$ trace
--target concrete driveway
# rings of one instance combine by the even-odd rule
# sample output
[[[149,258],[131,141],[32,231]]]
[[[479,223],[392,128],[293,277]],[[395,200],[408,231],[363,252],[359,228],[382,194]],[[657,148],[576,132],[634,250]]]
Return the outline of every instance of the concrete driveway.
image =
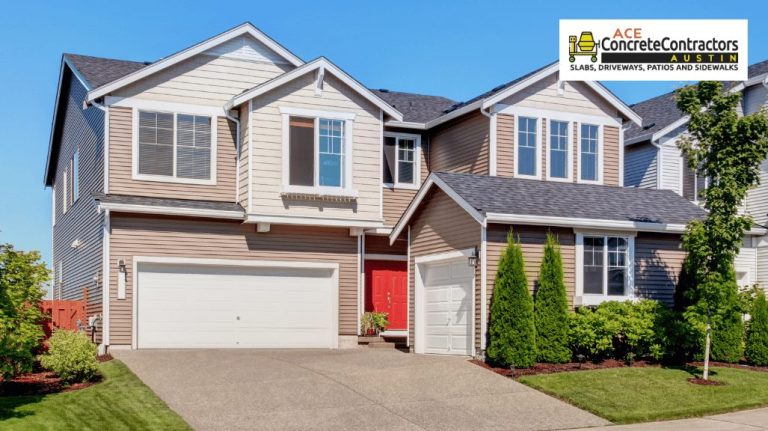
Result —
[[[270,429],[306,430],[313,429],[344,430],[377,429],[400,430],[537,430],[588,427],[609,424],[605,420],[467,362],[464,358],[417,355],[373,349],[350,350],[167,350],[113,351],[113,355],[122,361],[193,427],[199,430]]]

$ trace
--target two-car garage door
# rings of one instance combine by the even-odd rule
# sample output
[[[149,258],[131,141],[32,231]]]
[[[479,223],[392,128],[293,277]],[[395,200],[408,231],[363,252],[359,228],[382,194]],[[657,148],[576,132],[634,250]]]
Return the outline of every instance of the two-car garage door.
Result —
[[[139,263],[137,272],[136,327],[137,348],[331,348],[337,346],[338,298],[338,279],[333,268],[303,268],[295,265],[271,267],[233,266],[155,263]]]

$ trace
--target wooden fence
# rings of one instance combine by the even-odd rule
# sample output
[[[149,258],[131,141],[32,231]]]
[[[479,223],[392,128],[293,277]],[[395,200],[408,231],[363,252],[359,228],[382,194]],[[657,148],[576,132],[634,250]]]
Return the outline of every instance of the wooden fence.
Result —
[[[84,327],[88,325],[86,311],[88,293],[87,289],[83,289],[83,296],[81,300],[43,300],[41,304],[42,312],[51,318],[43,325],[47,339],[54,329],[61,329],[76,330]],[[80,328],[78,327],[79,322]]]

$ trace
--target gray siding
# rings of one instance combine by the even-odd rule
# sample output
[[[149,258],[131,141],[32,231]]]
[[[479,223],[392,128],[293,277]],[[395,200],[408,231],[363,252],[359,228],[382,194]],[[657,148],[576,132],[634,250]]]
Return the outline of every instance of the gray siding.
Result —
[[[679,235],[639,233],[635,240],[635,282],[636,292],[639,297],[654,299],[672,306],[674,300],[674,293],[685,255],[685,251],[681,249],[681,239]]]
[[[650,188],[656,188],[657,184],[657,174],[658,152],[657,148],[648,142],[634,145],[625,148],[625,154],[624,185],[627,187]]]
[[[64,299],[81,299],[84,288],[88,288],[88,315],[101,312],[102,216],[97,211],[90,193],[103,191],[104,113],[94,106],[83,111],[82,104],[87,91],[79,81],[67,74],[61,88],[64,107],[60,110],[62,128],[59,135],[61,142],[54,179],[55,201],[55,224],[53,228],[53,265],[57,272],[61,261],[63,268],[61,276],[62,283],[58,282],[60,274],[55,274],[54,297]],[[72,156],[79,147],[79,198],[63,213],[65,168],[69,173]],[[76,249],[71,246],[78,239],[82,245]]]

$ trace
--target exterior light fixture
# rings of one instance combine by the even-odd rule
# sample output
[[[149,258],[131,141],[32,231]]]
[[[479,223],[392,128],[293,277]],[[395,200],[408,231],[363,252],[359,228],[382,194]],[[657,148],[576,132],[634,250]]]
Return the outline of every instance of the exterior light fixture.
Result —
[[[477,247],[475,247],[472,252],[472,253],[468,258],[468,266],[472,267],[476,267],[478,263],[478,252]]]

